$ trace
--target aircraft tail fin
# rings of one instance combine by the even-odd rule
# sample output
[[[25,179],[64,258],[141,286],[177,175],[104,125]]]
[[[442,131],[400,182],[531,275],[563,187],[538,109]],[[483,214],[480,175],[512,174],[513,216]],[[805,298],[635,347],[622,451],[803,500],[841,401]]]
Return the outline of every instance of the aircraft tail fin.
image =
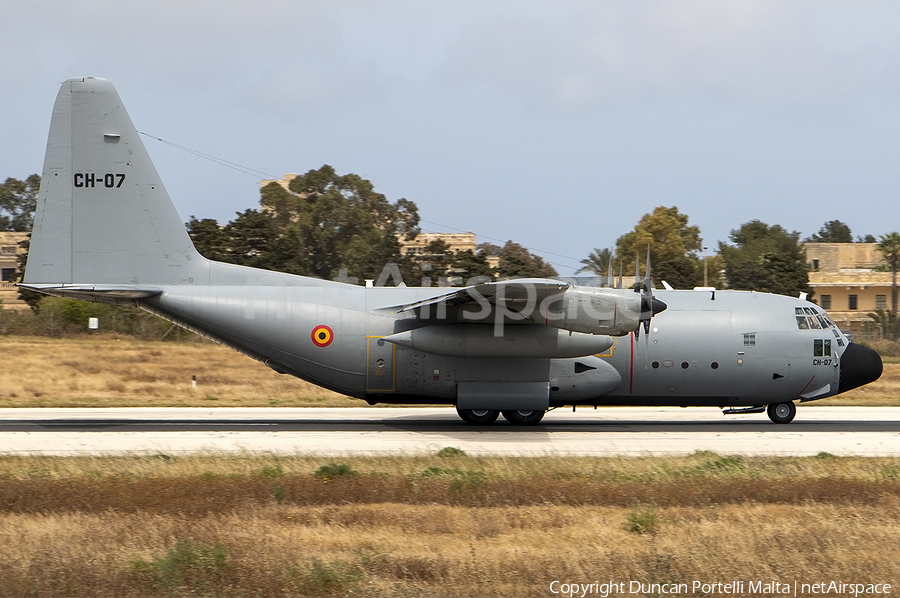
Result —
[[[115,88],[109,81],[97,78],[76,78],[64,82],[54,105],[24,283],[46,285],[60,284],[145,285],[201,282],[209,263],[197,253]]]

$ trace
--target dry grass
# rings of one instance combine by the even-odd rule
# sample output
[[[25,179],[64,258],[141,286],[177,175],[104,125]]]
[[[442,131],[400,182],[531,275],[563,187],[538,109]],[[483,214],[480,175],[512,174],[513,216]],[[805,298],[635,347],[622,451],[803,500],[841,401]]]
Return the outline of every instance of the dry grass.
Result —
[[[815,582],[830,580],[900,583],[900,460],[848,458],[736,458],[700,453],[682,458],[562,459],[490,459],[465,457],[359,458],[345,463],[358,474],[330,477],[314,474],[326,461],[305,457],[77,458],[4,458],[0,468],[0,596],[311,596],[334,595],[391,596],[548,596],[550,582],[642,581],[646,583],[748,580]],[[633,529],[636,514],[655,523],[644,534]]]
[[[107,335],[80,339],[51,339],[39,337],[0,337],[0,357],[5,365],[0,375],[0,407],[187,407],[232,406],[255,407],[271,406],[366,407],[365,401],[347,398],[286,375],[281,375],[253,360],[224,347],[204,341],[182,343],[139,341]],[[887,406],[900,404],[900,363],[886,363],[884,375],[876,382],[841,396],[819,401],[815,405],[868,405]],[[191,376],[197,376],[198,388],[192,389]]]
[[[80,339],[49,339],[38,337],[0,337],[0,357],[5,365],[0,375],[0,407],[130,407],[289,406],[366,406],[365,402],[348,398],[286,375],[279,374],[267,367],[230,349],[204,341],[182,343],[139,341],[107,335]],[[192,388],[192,376],[197,376],[197,389]]]

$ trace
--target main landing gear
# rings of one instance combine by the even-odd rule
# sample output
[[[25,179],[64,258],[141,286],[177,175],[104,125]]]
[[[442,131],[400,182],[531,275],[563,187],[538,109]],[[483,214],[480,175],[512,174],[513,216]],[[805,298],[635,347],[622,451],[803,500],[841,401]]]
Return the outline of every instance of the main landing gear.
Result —
[[[786,403],[769,404],[767,408],[767,414],[771,421],[777,424],[786,424],[791,422],[794,418],[796,414],[796,407],[793,402],[784,402]]]
[[[497,410],[465,409],[457,409],[458,414],[463,421],[470,425],[490,425],[496,421],[501,412]],[[538,424],[542,419],[545,413],[544,411],[532,410],[525,411],[521,410],[503,410],[502,414],[505,420],[511,424],[516,425],[530,426]]]

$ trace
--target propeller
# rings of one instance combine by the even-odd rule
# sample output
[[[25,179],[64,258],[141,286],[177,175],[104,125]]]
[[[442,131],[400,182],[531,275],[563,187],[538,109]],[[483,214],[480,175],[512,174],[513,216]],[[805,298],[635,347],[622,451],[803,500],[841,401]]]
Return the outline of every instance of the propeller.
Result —
[[[641,292],[641,308],[640,321],[643,325],[645,334],[649,334],[650,322],[653,316],[667,309],[667,305],[663,302],[653,296],[651,277],[650,246],[648,245],[647,253],[646,272],[644,280],[641,283],[639,273],[639,264],[636,256],[635,292]],[[640,325],[635,332],[636,337],[639,337]]]

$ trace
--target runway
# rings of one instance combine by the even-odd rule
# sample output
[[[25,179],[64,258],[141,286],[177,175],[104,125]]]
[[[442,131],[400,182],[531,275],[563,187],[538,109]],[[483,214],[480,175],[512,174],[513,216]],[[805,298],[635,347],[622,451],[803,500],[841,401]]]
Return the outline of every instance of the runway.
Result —
[[[814,455],[824,451],[837,455],[900,456],[900,407],[799,407],[796,419],[790,425],[773,425],[764,414],[724,416],[715,408],[607,408],[552,411],[538,427],[516,427],[501,422],[485,428],[463,425],[452,408],[229,408],[0,409],[0,455],[72,455],[224,453],[316,454],[329,456],[362,455],[426,454],[451,446],[476,455],[576,455],[591,456],[680,455],[703,449],[723,454],[760,455]]]

